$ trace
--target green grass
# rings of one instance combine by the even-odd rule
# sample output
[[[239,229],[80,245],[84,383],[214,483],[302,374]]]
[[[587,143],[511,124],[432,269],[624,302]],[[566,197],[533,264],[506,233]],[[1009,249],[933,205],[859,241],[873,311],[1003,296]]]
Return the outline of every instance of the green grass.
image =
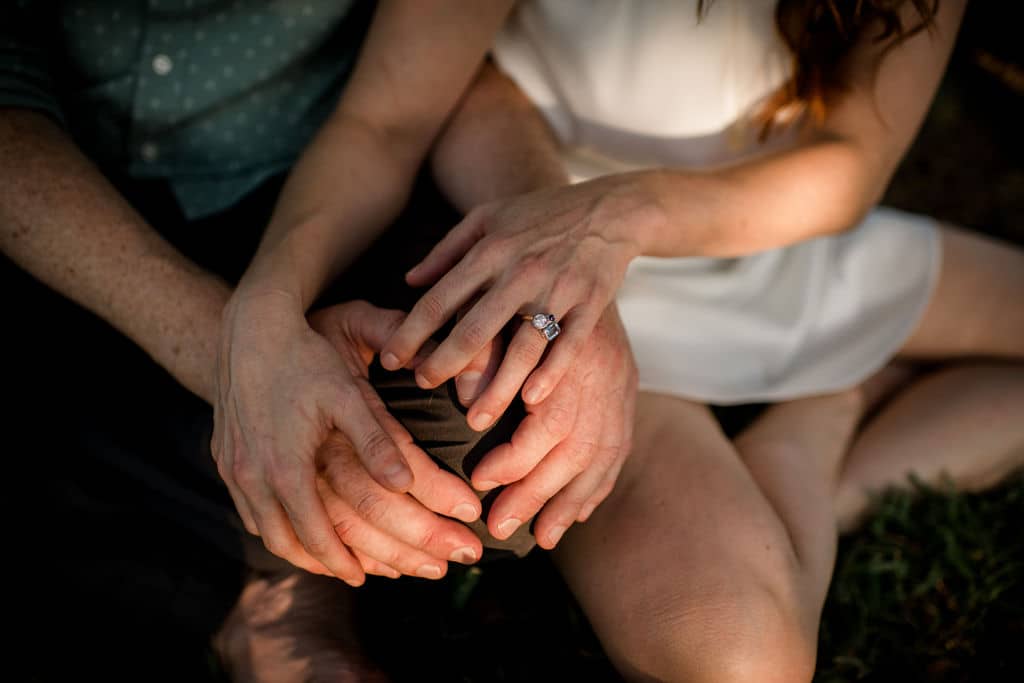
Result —
[[[999,681],[1024,680],[1021,649],[1024,644],[1024,534],[1020,533],[1024,512],[1024,477],[1018,477],[993,491],[979,495],[932,490],[915,483],[916,493],[892,491],[878,499],[878,511],[859,532],[842,542],[835,575],[825,610],[820,642],[818,682],[825,683],[858,680]]]

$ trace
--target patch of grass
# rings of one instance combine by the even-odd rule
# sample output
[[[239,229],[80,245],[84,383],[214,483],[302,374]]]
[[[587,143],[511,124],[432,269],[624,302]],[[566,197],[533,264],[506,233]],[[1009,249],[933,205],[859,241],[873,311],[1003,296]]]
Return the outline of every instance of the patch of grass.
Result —
[[[864,680],[991,681],[1024,680],[1021,646],[1024,642],[1024,534],[1020,533],[1024,512],[1024,477],[1017,477],[997,489],[982,495],[932,489],[914,481],[914,492],[890,490],[877,500],[877,512],[860,532],[842,541],[833,582],[825,609],[820,642],[818,683]]]

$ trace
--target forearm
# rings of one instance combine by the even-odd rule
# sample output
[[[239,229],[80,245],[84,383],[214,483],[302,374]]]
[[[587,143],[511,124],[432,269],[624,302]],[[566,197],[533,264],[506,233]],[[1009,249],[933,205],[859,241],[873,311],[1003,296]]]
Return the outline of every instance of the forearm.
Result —
[[[400,151],[400,143],[390,143],[382,133],[339,111],[324,125],[291,172],[257,253],[239,286],[239,296],[258,295],[271,291],[293,296],[303,311],[307,310],[326,285],[361,253],[397,216],[406,202],[418,165],[417,150]]]
[[[857,224],[882,195],[891,170],[883,164],[869,159],[851,143],[830,138],[721,170],[705,172],[665,169],[625,175],[619,185],[626,189],[632,206],[647,206],[634,225],[625,220],[620,229],[634,232],[642,254],[653,256],[701,256],[734,257],[788,245],[823,235],[838,233]],[[631,215],[613,210],[612,215]]]
[[[429,2],[397,1],[379,3],[357,66],[334,113],[303,154],[289,178],[261,247],[239,288],[239,295],[263,291],[285,292],[305,310],[340,270],[358,256],[392,221],[404,207],[419,168],[454,107],[472,79],[512,4],[510,0],[469,3],[440,0]]]
[[[558,143],[552,131],[533,104],[511,80],[489,62],[481,67],[470,89],[463,98],[433,150],[431,160],[433,174],[441,190],[458,209],[465,213],[478,205],[498,199],[567,183],[568,178],[558,152]]]
[[[0,248],[13,261],[52,288],[100,316],[140,346],[191,391],[209,401],[212,397],[213,368],[221,310],[230,293],[226,284],[193,264],[161,238],[128,204],[52,121],[41,115],[20,110],[2,110],[0,120]]]

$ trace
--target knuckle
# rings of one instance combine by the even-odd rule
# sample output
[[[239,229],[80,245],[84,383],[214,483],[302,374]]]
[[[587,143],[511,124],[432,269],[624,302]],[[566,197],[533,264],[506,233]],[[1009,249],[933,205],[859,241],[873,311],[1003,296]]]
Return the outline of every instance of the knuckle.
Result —
[[[429,324],[440,325],[447,321],[447,316],[444,304],[440,297],[435,291],[431,290],[424,294],[416,306],[421,314]]]
[[[591,500],[595,505],[605,500],[610,495],[614,488],[615,480],[609,479],[602,483],[592,497]]]
[[[326,557],[332,549],[332,545],[329,539],[323,536],[315,536],[308,539],[304,542],[304,546],[308,553],[315,557],[319,558]]]
[[[472,319],[462,321],[460,333],[455,339],[456,344],[460,351],[469,352],[475,351],[483,347],[490,341],[492,337],[489,331],[481,321]]]
[[[358,537],[357,532],[357,520],[349,516],[346,516],[334,522],[333,527],[338,538],[347,545],[352,546],[356,542]]]
[[[292,467],[284,465],[273,465],[267,472],[266,481],[275,492],[287,496],[296,492],[299,480],[294,469]]]
[[[560,440],[565,438],[569,433],[573,424],[574,416],[566,406],[555,404],[543,413],[542,422],[544,427],[552,437]]]
[[[595,449],[590,443],[580,443],[572,446],[568,451],[566,459],[571,470],[577,474],[586,470],[593,461]]]
[[[517,365],[530,367],[534,367],[539,360],[543,352],[543,347],[540,341],[540,335],[535,335],[537,339],[531,339],[523,343],[517,343],[510,346],[506,353],[506,358]]]
[[[371,463],[377,463],[387,459],[394,454],[394,445],[390,438],[380,429],[373,429],[363,439],[360,450],[366,462]]]
[[[400,549],[396,548],[389,548],[388,550],[382,553],[383,557],[380,561],[387,566],[398,568],[409,565]]]
[[[238,486],[245,491],[250,491],[258,486],[259,479],[259,475],[256,469],[249,459],[237,453],[231,464],[229,473]]]
[[[439,540],[439,531],[428,525],[417,533],[415,541],[415,546],[419,548],[424,549],[431,547]]]
[[[534,488],[523,491],[523,501],[526,508],[532,513],[540,509],[549,501],[551,496],[545,491]]]
[[[264,544],[268,551],[275,555],[275,556],[287,559],[293,549],[293,544],[276,539],[265,539]]]
[[[358,516],[372,523],[381,518],[384,506],[382,498],[374,492],[370,491],[366,491],[359,496],[353,503],[353,508],[356,512]]]

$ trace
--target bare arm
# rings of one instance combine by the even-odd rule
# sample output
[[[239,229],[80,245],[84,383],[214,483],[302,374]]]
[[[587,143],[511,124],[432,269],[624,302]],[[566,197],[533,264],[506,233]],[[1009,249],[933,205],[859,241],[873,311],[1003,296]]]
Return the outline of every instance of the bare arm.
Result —
[[[17,264],[55,290],[97,314],[135,342],[190,390],[210,402],[213,397],[213,370],[221,311],[230,291],[224,282],[204,271],[174,249],[135,212],[56,124],[42,114],[9,108],[0,112],[0,247]]]
[[[660,210],[660,219],[646,225],[639,237],[641,253],[659,256],[687,255],[736,256],[790,244],[818,236],[839,232],[856,225],[879,200],[926,115],[948,61],[966,3],[962,0],[943,0],[934,27],[910,38],[882,56],[883,45],[864,43],[850,59],[851,88],[832,107],[821,129],[807,133],[806,141],[794,149],[707,174],[668,170],[640,174],[638,179]],[[917,20],[908,13],[907,24]],[[876,76],[874,65],[882,59]]]
[[[498,199],[515,196],[539,189],[567,184],[568,177],[558,154],[558,143],[546,122],[533,104],[512,81],[488,61],[483,65],[431,153],[432,171],[440,189],[461,212],[466,213],[478,206]]]
[[[240,295],[265,290],[283,291],[298,298],[304,312],[324,287],[374,239],[403,209],[416,174],[430,147],[472,79],[512,3],[508,0],[467,3],[432,0],[421,2],[381,2],[356,69],[340,103],[291,172],[257,255],[240,285]]]
[[[454,0],[385,0],[379,4],[356,68],[337,107],[291,172],[255,258],[225,307],[218,355],[213,454],[246,528],[263,536],[268,549],[300,566],[327,571],[356,584],[362,580],[355,558],[366,568],[365,558],[391,566],[429,538],[463,539],[461,546],[478,542],[462,536],[467,530],[435,516],[431,530],[415,529],[410,518],[384,520],[405,530],[386,534],[403,542],[372,546],[338,538],[316,486],[318,449],[334,431],[344,434],[368,475],[391,493],[417,492],[410,461],[418,458],[411,437],[389,413],[367,380],[366,368],[375,350],[369,342],[357,346],[358,334],[329,335],[323,327],[307,323],[307,310],[324,287],[399,215],[427,152],[478,68],[512,0],[465,3]],[[447,501],[460,500],[462,512],[435,510],[468,521],[479,515],[479,502],[467,485],[449,481]],[[339,305],[318,319],[332,321],[332,328],[358,328],[352,318],[364,309],[358,305]],[[396,312],[379,310],[368,318],[397,324]],[[368,529],[382,521],[363,519]],[[445,555],[436,574],[443,574]]]

